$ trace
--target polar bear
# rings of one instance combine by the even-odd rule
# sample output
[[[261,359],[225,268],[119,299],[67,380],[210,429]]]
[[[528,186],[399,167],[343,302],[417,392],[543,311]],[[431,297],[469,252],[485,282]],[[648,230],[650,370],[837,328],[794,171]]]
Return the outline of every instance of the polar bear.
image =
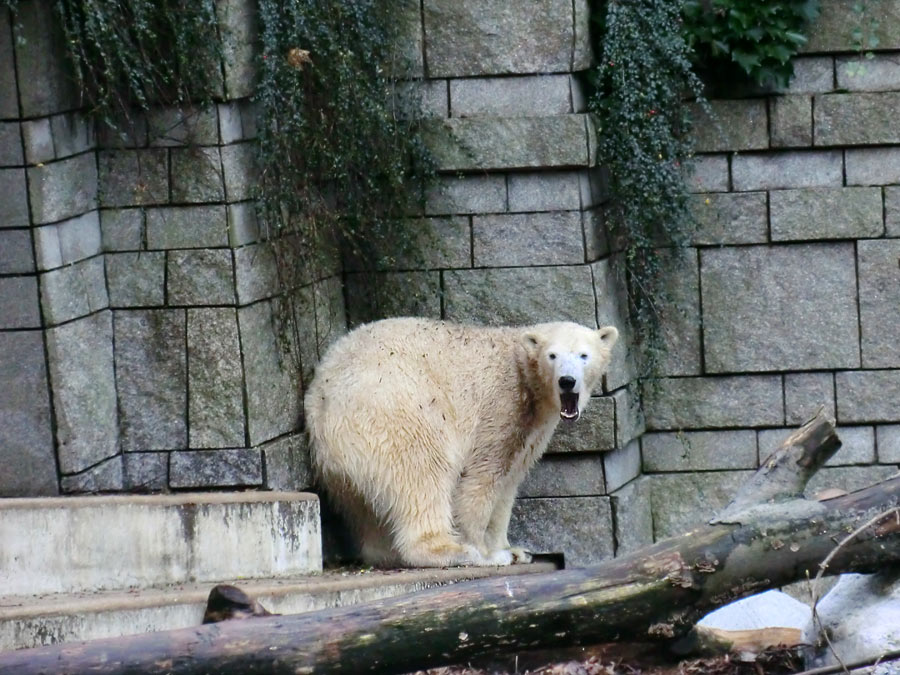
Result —
[[[480,327],[419,318],[397,318],[368,323],[343,336],[325,353],[304,400],[312,463],[319,481],[358,537],[363,560],[377,566],[440,567],[458,565],[501,565],[530,561],[530,555],[508,543],[507,531],[516,491],[526,474],[543,453],[560,419],[572,422],[579,417],[609,363],[610,351],[619,334],[612,325],[596,330],[568,322],[546,323],[523,327]]]

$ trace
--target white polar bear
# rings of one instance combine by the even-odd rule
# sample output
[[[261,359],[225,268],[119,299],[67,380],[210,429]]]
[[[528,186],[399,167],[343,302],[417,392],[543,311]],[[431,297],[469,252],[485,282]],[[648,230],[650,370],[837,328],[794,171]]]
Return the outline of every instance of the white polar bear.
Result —
[[[362,326],[339,339],[326,354],[305,397],[306,422],[311,444],[311,459],[319,480],[357,535],[364,560],[370,564],[433,567],[456,565],[503,565],[531,560],[527,553],[508,544],[507,531],[516,491],[528,471],[542,455],[559,420],[577,420],[604,372],[619,331],[611,326],[596,330],[565,322],[510,328],[478,327],[417,318],[383,320]]]

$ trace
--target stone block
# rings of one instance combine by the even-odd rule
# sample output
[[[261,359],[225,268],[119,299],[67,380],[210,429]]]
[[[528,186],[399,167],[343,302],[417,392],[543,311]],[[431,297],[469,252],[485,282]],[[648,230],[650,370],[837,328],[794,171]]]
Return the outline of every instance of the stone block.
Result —
[[[894,422],[900,419],[900,370],[860,370],[854,371],[836,372],[835,377],[837,404],[837,418],[839,423]]]
[[[608,396],[594,396],[575,424],[560,423],[553,435],[546,453],[577,453],[610,450],[616,447],[615,428],[615,402],[613,398]]]
[[[690,530],[706,523],[729,503],[737,490],[754,473],[750,471],[723,471],[717,472],[658,474],[647,477],[650,488],[650,496],[655,540],[686,533]]]
[[[242,122],[241,109],[238,102],[233,101],[217,104],[217,109],[219,124],[219,136],[222,144],[228,144],[243,140],[244,136]]]
[[[493,325],[529,324],[552,320],[568,320],[595,327],[594,301],[590,267],[581,266],[459,270],[444,272],[444,314],[447,319],[461,322],[470,321]]]
[[[863,240],[857,242],[857,255],[861,332],[862,364],[864,368],[900,368],[900,311],[900,240]]]
[[[540,168],[589,167],[594,165],[593,125],[588,116],[583,114],[513,118],[451,118],[444,120],[424,120],[423,138],[434,156],[437,167],[444,172]]]
[[[757,434],[751,430],[735,430],[733,431],[701,431],[650,433],[644,435],[641,439],[644,472],[702,471],[730,469],[754,469],[757,465]]]
[[[839,89],[850,91],[862,91],[877,92],[894,91],[900,88],[900,58],[895,54],[873,54],[871,58],[858,56],[838,57],[836,61],[836,71],[837,85]]]
[[[748,154],[736,155],[732,161],[732,178],[735,191],[820,187],[839,187],[843,185],[843,172],[842,153],[838,151],[788,151],[775,154]]]
[[[66,494],[85,493],[95,494],[101,492],[120,491],[124,488],[122,455],[110,458],[78,474],[61,477],[61,491]]]
[[[609,255],[610,250],[606,219],[606,212],[601,208],[595,208],[582,213],[582,227],[585,239],[585,253],[587,261],[594,262]]]
[[[201,203],[223,201],[225,197],[222,163],[219,147],[171,148],[171,179],[172,201],[182,203]]]
[[[584,53],[590,54],[587,30],[576,30],[575,4],[558,0],[536,0],[525,13],[506,2],[480,2],[476,0],[427,0],[423,6],[424,30],[429,39],[424,43],[428,77],[457,77],[519,73],[542,73],[571,72],[578,53],[579,66],[584,60]],[[580,12],[579,17],[586,22],[586,12]]]
[[[243,378],[236,312],[233,308],[205,308],[188,310],[187,323],[189,448],[217,448],[241,446],[245,445],[245,432],[243,398]]]
[[[771,236],[773,241],[820,239],[844,239],[879,236],[883,233],[882,197],[880,188],[818,188],[798,190],[773,190],[770,194],[770,208]]]
[[[517,493],[519,497],[562,497],[603,495],[606,493],[602,460],[600,455],[546,455],[530,470]]]
[[[622,448],[632,440],[640,437],[646,431],[646,422],[641,406],[641,402],[636,390],[636,385],[630,385],[615,391],[612,395],[615,402],[616,414],[616,447]]]
[[[0,169],[0,192],[4,197],[0,202],[0,229],[16,227],[26,227],[30,225],[30,220],[27,195],[26,174],[26,169],[13,168],[15,169]]]
[[[697,228],[692,237],[693,244],[707,245],[767,243],[768,239],[768,220],[766,192],[745,192],[743,193],[717,193],[697,194],[692,197],[692,211],[697,222]]]
[[[810,93],[822,93],[834,90],[835,65],[833,56],[822,56],[806,57],[798,56],[793,58],[794,73],[786,91],[791,94]]]
[[[509,211],[518,212],[580,210],[582,206],[581,182],[583,172],[566,171],[556,172],[522,173],[511,173],[508,178],[508,191]]]
[[[216,105],[209,105],[201,108],[193,107],[160,107],[150,110],[147,114],[147,122],[150,146],[205,146],[216,145],[219,141],[218,113]]]
[[[278,319],[283,308],[279,302],[261,302],[238,310],[238,317],[245,372],[246,404],[250,445],[254,446],[295,430],[298,424],[301,407],[300,380],[296,365],[296,350],[289,332],[283,322]]]
[[[242,202],[234,204],[229,204],[227,208],[227,217],[229,245],[234,248],[258,241],[260,237],[260,232],[255,203],[249,202]]]
[[[393,80],[414,79],[420,79],[424,77],[424,38],[421,11],[421,3],[416,0],[400,0],[392,4],[392,17],[396,24],[397,31],[392,51],[385,66],[386,70]]]
[[[628,385],[637,377],[636,349],[628,314],[628,302],[626,290],[624,266],[620,257],[617,255],[591,264],[591,272],[595,297],[597,322],[598,326],[612,325],[618,328],[620,335],[619,339],[613,347],[607,372],[604,378],[604,389],[610,391]]]
[[[23,229],[19,230],[0,230],[0,274],[14,274],[29,273],[35,270],[34,253],[32,247],[32,237],[29,230]]]
[[[522,77],[499,77],[454,79],[449,82],[450,109],[453,117],[489,116],[502,117],[555,115],[573,113],[570,89],[570,76],[566,74],[538,75]]]
[[[226,146],[221,148],[221,157],[224,176],[225,194],[227,201],[232,202],[248,199],[253,196],[259,181],[259,175],[256,154],[256,145],[252,143],[241,143]]]
[[[225,92],[228,99],[248,97],[255,93],[254,86],[257,80],[257,69],[259,49],[259,37],[258,10],[256,4],[250,0],[226,0],[215,4],[222,42]]]
[[[130,492],[157,492],[166,490],[168,486],[168,475],[169,453],[163,452],[142,452],[138,453],[125,453],[122,458],[122,471],[123,489]]]
[[[721,377],[666,378],[647,382],[644,387],[644,406],[647,428],[651,430],[667,430],[774,426],[783,424],[784,416],[782,402],[782,377],[775,375],[746,375]]]
[[[29,195],[34,223],[49,223],[79,215],[96,207],[98,182],[96,161],[93,153],[85,153],[80,155],[63,160],[28,168]]]
[[[85,112],[78,111],[54,116],[50,119],[56,158],[61,159],[95,149],[96,139],[93,120]]]
[[[165,285],[166,263],[164,252],[144,252],[109,253],[105,257],[107,283],[110,306],[114,308],[158,306],[165,304]]]
[[[815,145],[852,145],[900,143],[900,132],[894,123],[895,112],[900,104],[900,92],[830,94],[817,97],[814,115],[815,121]]]
[[[0,122],[0,167],[19,166],[24,165],[24,160],[22,148],[22,135],[19,121],[13,121],[11,122]]]
[[[38,269],[46,270],[73,263],[97,255],[102,251],[99,213],[95,210],[54,225],[48,225],[35,229],[35,245]]]
[[[166,283],[168,305],[212,305],[235,304],[234,275],[231,249],[198,249],[196,250],[176,250],[168,252]]]
[[[201,488],[247,486],[258,486],[262,484],[262,459],[259,449],[239,449],[176,451],[171,453],[169,481],[172,488]]]
[[[576,264],[585,262],[585,255],[580,211],[556,211],[546,213],[506,214],[482,216],[474,216],[472,222],[474,263],[476,267],[523,266]]]
[[[812,107],[812,97],[807,95],[787,95],[772,98],[771,137],[772,147],[781,148],[813,146]]]
[[[305,434],[292,434],[260,446],[266,466],[266,487],[271,490],[301,491],[314,487],[314,481]]]
[[[587,497],[539,498],[515,500],[509,531],[510,542],[534,553],[563,552],[567,568],[596,564],[614,555],[612,514],[609,497]]]
[[[22,121],[22,127],[25,155],[28,163],[33,164],[52,161],[56,157],[51,124],[51,118],[46,117],[33,120]]]
[[[41,305],[45,321],[49,325],[58,324],[108,308],[108,302],[103,257],[99,256],[42,274],[40,283]]]
[[[695,248],[663,249],[658,250],[660,268],[653,283],[660,287],[651,290],[664,300],[657,311],[663,349],[658,362],[658,374],[673,375],[699,375],[701,371],[701,324],[699,274],[699,255]]]
[[[114,314],[116,380],[119,396],[121,447],[125,452],[187,448],[186,408],[187,374],[185,343],[185,310],[160,309],[156,310],[117,310]]]
[[[134,114],[128,119],[117,118],[113,122],[115,126],[111,126],[102,120],[98,120],[96,128],[97,142],[100,149],[145,148],[149,144],[147,116],[142,113]]]
[[[131,209],[104,209],[100,211],[101,237],[101,246],[104,251],[134,251],[142,248],[144,233],[144,210],[139,208]]]
[[[445,118],[450,116],[449,107],[448,84],[446,80],[440,79],[436,80],[416,80],[395,82],[393,94],[398,116],[407,119],[436,118]]]
[[[345,263],[345,271],[369,271],[373,261],[378,270],[403,270],[453,268],[469,268],[472,264],[470,219],[466,216],[447,216],[443,217],[407,218],[396,224],[395,234],[371,243],[371,250],[364,253],[364,260],[348,257]]]
[[[842,426],[837,429],[837,433],[842,442],[842,446],[833,457],[826,462],[826,466],[837,466],[867,464],[873,464],[876,460],[874,427],[868,426]],[[758,435],[760,463],[764,463],[796,429],[793,428],[759,430]]]
[[[891,237],[900,237],[900,186],[886,186],[884,189],[885,213],[885,224],[886,236]]]
[[[46,339],[50,379],[54,408],[59,464],[61,473],[75,473],[83,471],[118,453],[118,413],[113,351],[112,319],[109,312],[102,312],[48,330]]]
[[[345,305],[343,284],[340,276],[336,276],[316,282],[313,286],[313,296],[315,307],[316,335],[320,358],[330,344],[347,332],[347,310]]]
[[[896,466],[849,466],[845,467],[826,467],[817,472],[808,483],[804,494],[811,497],[829,488],[835,488],[850,492],[862,489],[883,481],[896,475],[897,471]]]
[[[799,426],[813,417],[820,407],[824,406],[824,412],[833,417],[835,413],[835,398],[834,377],[831,372],[824,373],[788,373],[784,375],[785,413],[786,424]]]
[[[37,281],[35,276],[0,277],[0,329],[41,328]]]
[[[805,53],[818,52],[856,52],[876,47],[880,50],[900,49],[900,2],[896,0],[884,0],[875,4],[864,3],[860,12],[854,2],[828,2],[822,3],[820,16],[816,20],[808,42],[800,50]]]
[[[729,168],[728,157],[722,153],[718,155],[702,155],[694,157],[687,171],[686,181],[689,191],[696,192],[727,192],[729,188]]]
[[[185,206],[150,209],[146,211],[146,240],[148,249],[204,248],[209,247],[223,247],[228,245],[228,229],[225,205],[209,205],[207,206]]]
[[[139,150],[106,150],[98,152],[99,178],[99,196],[101,205],[107,207],[137,206],[144,205],[161,204],[169,201],[169,171],[167,150],[160,148]]]
[[[2,12],[0,16],[0,118],[10,119],[20,117],[18,102],[18,88],[16,79],[13,41],[13,36],[10,23],[10,17],[8,12]]]
[[[347,308],[350,326],[354,326],[384,318],[406,316],[417,316],[441,319],[441,299],[440,272],[387,272],[374,274],[363,273],[347,275],[345,282],[347,286]]]
[[[740,99],[738,100],[715,100],[709,101],[711,116],[699,105],[692,106],[690,110],[694,122],[693,129],[693,136],[696,152],[711,152],[757,150],[769,148],[768,127],[768,119],[765,99]]]
[[[293,320],[296,327],[295,336],[297,340],[297,347],[300,358],[300,367],[302,384],[304,389],[308,387],[313,378],[315,366],[319,360],[319,351],[315,312],[315,301],[314,286],[310,285],[294,290],[291,294],[291,302],[293,306]]]
[[[40,331],[16,331],[12,332],[0,332],[0,382],[5,383],[0,389],[0,463],[7,469],[0,472],[0,496],[11,497],[53,495],[58,493],[55,456],[53,444],[49,394],[42,335]]]
[[[255,301],[275,295],[280,289],[277,272],[276,259],[271,243],[267,242],[245,246],[234,251],[236,285],[237,296],[239,305],[245,305]]]
[[[467,176],[444,176],[438,177],[435,187],[428,192],[426,204],[426,213],[433,215],[442,215],[475,213],[482,214],[503,212],[507,210],[507,190],[505,176],[496,174],[484,174]]]
[[[611,503],[614,515],[615,528],[616,556],[632,552],[653,542],[653,525],[650,504],[650,487],[648,479],[644,477],[638,477],[610,495]]]
[[[859,366],[859,331],[857,315],[856,266],[853,245],[845,243],[711,249],[701,252],[701,283],[703,291],[705,369],[709,373],[726,372],[854,368]]]
[[[876,437],[878,461],[881,463],[900,464],[900,424],[895,424],[891,425],[880,425],[876,427]]]
[[[849,149],[845,150],[846,180],[846,185],[885,185],[893,183],[900,183],[900,148],[894,147],[886,147],[884,148],[871,148]]]
[[[602,457],[607,486],[607,490],[611,492],[618,489],[641,474],[641,453],[639,440],[635,439],[631,441],[626,445],[605,453]]]

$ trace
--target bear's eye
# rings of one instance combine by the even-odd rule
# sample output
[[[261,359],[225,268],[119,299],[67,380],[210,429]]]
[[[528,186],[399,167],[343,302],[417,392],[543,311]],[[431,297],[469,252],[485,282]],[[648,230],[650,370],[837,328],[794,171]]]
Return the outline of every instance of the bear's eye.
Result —
[[[556,358],[556,354],[554,353],[549,353],[548,358],[551,360],[555,360]]]
[[[580,353],[580,358],[585,361],[589,360],[588,359],[588,354],[586,353],[582,353],[581,355]]]

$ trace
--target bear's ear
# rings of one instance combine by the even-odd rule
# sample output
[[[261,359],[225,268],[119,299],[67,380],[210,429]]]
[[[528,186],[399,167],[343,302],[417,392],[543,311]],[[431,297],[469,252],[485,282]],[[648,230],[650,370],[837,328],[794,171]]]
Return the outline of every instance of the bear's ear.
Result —
[[[613,326],[605,326],[597,330],[597,334],[601,341],[610,349],[616,342],[619,336],[618,330]]]
[[[529,353],[536,353],[543,347],[545,340],[538,332],[526,332],[521,339],[523,344]]]

